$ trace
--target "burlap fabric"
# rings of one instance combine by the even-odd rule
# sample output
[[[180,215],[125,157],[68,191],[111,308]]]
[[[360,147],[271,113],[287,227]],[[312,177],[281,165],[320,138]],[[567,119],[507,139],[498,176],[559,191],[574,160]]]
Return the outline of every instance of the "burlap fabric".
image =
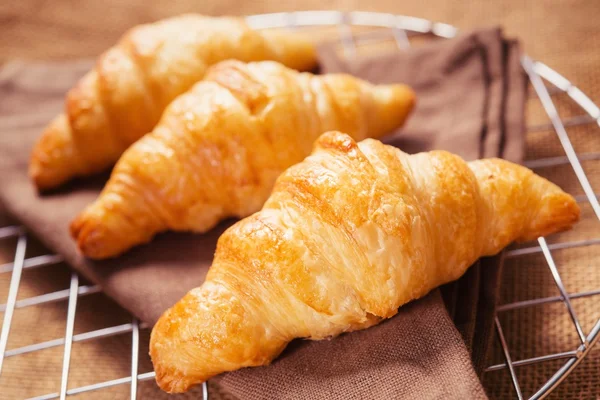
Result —
[[[600,59],[600,41],[596,19],[600,3],[580,1],[559,1],[531,4],[518,1],[457,3],[440,1],[428,2],[424,5],[375,0],[360,3],[305,1],[301,6],[307,9],[330,8],[383,10],[441,20],[465,28],[501,21],[508,33],[522,39],[528,53],[552,66],[584,90],[597,104],[600,99],[600,83],[597,78],[597,66]],[[116,2],[81,2],[76,8],[70,3],[55,2],[40,10],[37,3],[25,1],[0,9],[4,22],[0,27],[4,39],[0,44],[2,57],[36,57],[91,56],[110,43],[128,26],[142,21],[190,10],[218,13],[228,12],[251,13],[299,8],[295,2],[233,4],[228,1],[209,6],[186,1],[150,6],[141,1],[132,1],[123,6]],[[513,358],[518,359],[575,348],[575,333],[561,303],[500,314]],[[69,386],[74,387],[129,375],[130,338],[126,335],[91,342],[75,344]],[[7,358],[0,384],[4,388],[5,380],[27,379],[28,384],[11,386],[10,392],[3,390],[0,398],[20,398],[58,390],[63,349],[59,347],[26,356]],[[538,254],[508,261],[501,289],[501,303],[557,294],[542,257]],[[65,303],[17,310],[8,349],[64,336]],[[574,292],[600,288],[600,278],[596,264],[598,247],[556,251],[554,255],[568,290]],[[595,398],[600,392],[600,350],[596,349],[554,393],[553,398]],[[76,333],[130,321],[128,317],[100,294],[80,299]],[[61,267],[27,271],[24,275],[19,299],[68,287],[68,269]],[[560,145],[551,130],[527,135],[527,159],[563,155]],[[519,378],[526,394],[530,394],[559,366],[557,362],[518,368]],[[579,152],[600,151],[598,126],[589,126],[568,129]],[[598,236],[598,222],[588,206],[583,205],[583,220],[576,229],[551,240],[573,240]],[[506,398],[512,394],[510,380],[505,372],[486,373],[484,384],[492,398]],[[583,193],[568,166],[539,171],[575,194]],[[587,331],[599,314],[597,298],[574,300],[574,305]],[[129,388],[124,385],[88,395],[84,398],[127,398]],[[581,114],[568,99],[560,96],[556,99],[563,117]],[[140,383],[139,398],[167,398],[155,391],[153,382]],[[538,103],[530,101],[529,124],[546,123]],[[598,161],[586,161],[583,165],[591,176],[594,187],[598,187],[600,176]],[[3,260],[12,260],[14,243],[3,242],[0,251]],[[4,273],[0,277],[0,298],[6,298],[9,277]],[[150,371],[150,364],[142,353],[140,372]],[[492,362],[501,360],[501,353],[496,349]],[[27,255],[41,254],[42,250],[34,247]],[[142,333],[142,348],[148,344],[146,334]],[[211,394],[218,398],[218,388],[212,386]],[[38,322],[39,329],[31,329],[31,321]]]

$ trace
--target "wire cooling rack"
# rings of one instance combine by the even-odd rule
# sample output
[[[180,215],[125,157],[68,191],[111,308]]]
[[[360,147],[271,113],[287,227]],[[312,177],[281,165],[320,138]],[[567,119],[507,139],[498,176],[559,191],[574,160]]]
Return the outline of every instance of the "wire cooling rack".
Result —
[[[128,323],[74,335],[74,324],[78,298],[100,292],[100,287],[93,285],[80,285],[78,274],[71,272],[70,288],[16,301],[23,269],[49,267],[62,261],[58,255],[46,255],[24,258],[28,242],[26,229],[19,226],[0,227],[0,240],[12,237],[18,238],[13,262],[0,266],[0,273],[12,273],[7,302],[0,306],[0,312],[5,312],[0,337],[0,375],[4,359],[63,345],[64,351],[60,391],[39,396],[34,399],[56,399],[119,385],[130,385],[130,397],[136,399],[138,382],[155,378],[153,372],[138,374],[139,331],[150,328],[134,318]],[[590,153],[577,155],[565,127],[589,124],[600,124],[600,109],[579,89],[550,67],[524,56],[521,61],[533,89],[550,121],[548,125],[529,126],[527,132],[554,129],[566,156],[545,158],[527,162],[526,165],[533,169],[570,164],[585,194],[576,198],[580,202],[589,202],[596,217],[600,220],[600,205],[579,160],[600,159],[600,154]],[[411,40],[418,35],[432,35],[444,38],[452,38],[458,33],[455,27],[418,18],[378,13],[362,12],[309,11],[258,15],[247,17],[248,23],[255,28],[298,28],[330,26],[337,29],[340,43],[347,58],[356,56],[357,46],[365,43],[372,44],[380,41],[393,40],[398,48],[405,49],[411,46]],[[600,329],[600,317],[589,333],[585,333],[571,303],[571,299],[599,295],[600,289],[578,293],[567,293],[552,254],[554,250],[579,247],[600,244],[600,238],[548,244],[544,238],[539,238],[537,246],[508,250],[505,256],[509,259],[536,253],[542,253],[558,290],[557,296],[516,302],[499,306],[497,313],[554,302],[562,302],[566,308],[577,334],[579,345],[574,350],[518,360],[512,359],[499,318],[495,317],[497,336],[503,351],[505,362],[487,367],[488,372],[508,369],[517,397],[522,400],[523,396],[515,371],[517,367],[559,359],[566,361],[530,398],[542,399],[561,383],[585,357],[598,340]],[[72,344],[122,334],[131,334],[131,375],[122,378],[75,388],[68,389],[68,381]],[[65,336],[61,338],[5,351],[15,309],[68,299],[68,309]],[[558,93],[566,93],[574,103],[580,107],[582,114],[561,121],[552,96]],[[374,27],[380,30],[360,33],[354,31],[354,27]],[[208,399],[208,390],[205,382],[202,388],[203,399]]]

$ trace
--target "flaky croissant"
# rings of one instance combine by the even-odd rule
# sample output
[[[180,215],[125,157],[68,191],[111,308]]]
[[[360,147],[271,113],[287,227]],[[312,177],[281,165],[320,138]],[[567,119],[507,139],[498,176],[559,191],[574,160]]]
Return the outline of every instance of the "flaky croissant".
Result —
[[[247,61],[274,60],[299,70],[308,70],[316,66],[316,56],[313,46],[296,34],[271,31],[255,31],[248,27],[242,19],[226,17],[215,18],[190,14],[134,27],[119,42],[100,57],[95,68],[83,77],[67,95],[64,113],[55,118],[47,127],[34,148],[30,164],[30,176],[40,190],[54,188],[76,176],[84,176],[102,171],[113,165],[126,148],[154,127],[166,106],[176,97],[202,78],[210,65],[231,58]]]
[[[330,132],[320,137],[311,156],[286,171],[278,179],[273,192],[261,211],[233,225],[219,239],[213,264],[203,285],[191,291],[161,317],[152,330],[150,351],[159,387],[170,392],[180,392],[217,374],[245,367],[269,364],[293,338],[321,339],[369,327],[395,315],[401,305],[423,296],[435,287],[459,278],[478,257],[495,254],[514,240],[521,241],[569,228],[578,219],[579,209],[574,199],[556,186],[523,167],[498,159],[486,159],[467,163],[457,156],[441,151],[409,155],[370,138],[358,143],[345,134]]]
[[[131,247],[148,241],[158,232],[166,230],[205,232],[225,217],[244,217],[260,209],[268,197],[277,176],[287,168],[309,156],[314,141],[325,131],[341,128],[358,140],[370,137],[379,137],[401,125],[414,105],[414,95],[411,89],[403,85],[375,86],[347,75],[329,75],[317,76],[307,73],[299,73],[274,62],[242,63],[238,61],[226,61],[212,67],[205,79],[170,104],[156,128],[133,145],[123,154],[99,198],[73,221],[71,231],[84,255],[93,258],[105,258],[117,255]]]

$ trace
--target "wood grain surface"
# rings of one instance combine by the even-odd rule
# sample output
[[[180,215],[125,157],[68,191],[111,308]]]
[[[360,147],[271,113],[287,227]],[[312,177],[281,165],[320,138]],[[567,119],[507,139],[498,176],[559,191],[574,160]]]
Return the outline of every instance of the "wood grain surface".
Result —
[[[5,0],[0,3],[0,63],[16,60],[69,60],[94,57],[114,43],[122,33],[133,25],[187,12],[198,12],[213,15],[243,15],[270,12],[327,9],[375,11],[409,15],[450,23],[464,30],[501,23],[508,34],[520,38],[527,53],[553,67],[586,92],[596,103],[600,105],[600,1],[585,0],[422,1],[374,0],[349,1],[313,0],[296,1],[284,0],[222,0],[210,1],[174,0],[159,2],[140,0]],[[561,304],[552,305],[502,314],[502,320],[513,356],[517,359],[572,349],[576,336]],[[59,389],[63,347],[53,349],[7,359],[0,381],[0,399],[16,399],[53,392]],[[130,335],[118,336],[74,345],[69,388],[128,376],[130,372]],[[62,337],[64,333],[66,306],[65,301],[16,311],[8,349]],[[502,303],[558,294],[541,257],[528,256],[512,263],[505,272],[501,293]],[[600,289],[600,246],[557,253],[557,260],[569,292]],[[129,322],[131,318],[101,293],[81,299],[75,327],[76,333]],[[600,349],[597,348],[550,398],[600,398]],[[68,288],[69,272],[65,265],[28,271],[24,274],[19,299]],[[528,159],[564,155],[552,131],[527,135]],[[558,368],[559,362],[518,369],[521,382],[529,395]],[[596,125],[569,129],[579,152],[600,151],[600,130]],[[487,373],[484,383],[492,399],[514,397],[506,372]],[[580,227],[560,238],[564,240],[600,237],[598,222],[589,208],[584,205],[584,219]],[[575,302],[587,331],[600,313],[600,298]],[[543,172],[575,195],[582,191],[568,167]],[[129,385],[120,385],[110,389],[80,396],[85,399],[128,398]],[[140,347],[140,373],[151,371],[151,365],[146,354],[148,330],[143,330]],[[138,398],[165,398],[150,381],[140,383]],[[596,191],[600,191],[600,160],[584,163],[585,170],[592,175]],[[0,264],[11,261],[14,254],[14,241],[0,241]],[[529,110],[530,124],[548,122],[539,105],[532,102]],[[562,116],[582,114],[565,97],[557,100]],[[5,302],[10,280],[10,274],[0,274],[0,304]],[[44,253],[44,248],[35,244],[28,250],[27,257]],[[225,398],[217,387],[211,386],[212,398]],[[0,226],[11,223],[0,209]],[[495,362],[503,361],[497,348],[493,356]],[[8,84],[3,78],[4,69],[0,69],[0,85]]]

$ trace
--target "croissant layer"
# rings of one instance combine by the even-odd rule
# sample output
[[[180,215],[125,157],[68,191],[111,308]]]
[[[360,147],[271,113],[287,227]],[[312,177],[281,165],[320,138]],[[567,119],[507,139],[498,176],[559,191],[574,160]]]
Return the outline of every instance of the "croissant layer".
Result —
[[[268,197],[277,176],[287,168],[310,154],[313,143],[321,133],[334,129],[344,129],[357,140],[369,137],[379,137],[401,125],[414,105],[414,95],[411,89],[403,85],[374,86],[347,75],[315,75],[297,72],[272,61],[245,64],[238,61],[226,61],[211,67],[205,79],[170,104],[156,128],[133,145],[122,155],[98,200],[77,217],[71,226],[72,233],[84,255],[93,258],[104,258],[117,255],[135,245],[149,241],[156,233],[166,230],[205,232],[225,217],[244,217],[260,209]]]
[[[177,96],[185,91],[203,77],[208,67],[220,61],[232,58],[244,61],[276,60],[294,69],[307,70],[316,66],[316,55],[312,45],[296,34],[253,30],[240,19],[227,17],[215,18],[189,14],[133,28],[114,46],[100,57],[94,69],[84,76],[67,95],[65,111],[49,124],[34,148],[30,164],[30,174],[37,187],[42,190],[55,187],[77,176],[83,176],[103,171],[115,163],[126,148],[154,127],[166,106]]]
[[[331,131],[320,137],[311,156],[279,176],[272,194],[261,211],[233,225],[219,239],[213,264],[203,285],[191,291],[161,317],[152,331],[150,350],[159,386],[168,392],[180,392],[217,374],[249,366],[267,365],[294,338],[322,339],[371,326],[396,314],[401,305],[423,296],[435,287],[456,279],[479,257],[496,254],[513,240],[524,240],[569,228],[579,217],[579,209],[574,199],[556,186],[523,167],[498,159],[487,159],[467,163],[457,156],[441,151],[409,155],[369,138],[357,144],[349,135]]]

